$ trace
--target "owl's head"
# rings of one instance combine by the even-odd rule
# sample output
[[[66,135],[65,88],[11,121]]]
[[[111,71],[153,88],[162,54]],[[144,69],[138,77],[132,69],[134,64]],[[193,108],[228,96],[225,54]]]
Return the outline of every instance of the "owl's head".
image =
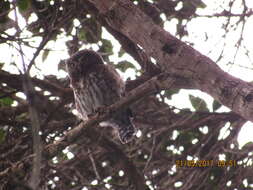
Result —
[[[85,73],[89,72],[95,65],[100,64],[104,64],[102,57],[97,53],[91,50],[82,50],[77,52],[69,58],[66,62],[66,68],[68,73],[71,80],[77,81],[80,77],[85,75]]]

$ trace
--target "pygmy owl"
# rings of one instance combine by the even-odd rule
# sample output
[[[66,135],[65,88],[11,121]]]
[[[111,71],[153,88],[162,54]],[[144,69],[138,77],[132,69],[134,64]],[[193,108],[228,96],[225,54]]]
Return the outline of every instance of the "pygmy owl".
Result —
[[[71,86],[74,92],[75,102],[76,108],[82,120],[86,121],[88,118],[88,116],[93,114],[99,109],[112,104],[119,100],[125,93],[125,85],[123,81],[113,66],[104,64],[102,57],[97,53],[91,50],[81,50],[73,55],[66,61],[66,65],[70,80]],[[111,118],[106,121],[100,123],[101,126],[105,124],[114,128],[117,130],[119,137],[122,143],[126,143],[130,141],[134,135],[136,130],[132,121],[131,111],[130,108],[125,108],[117,113]]]

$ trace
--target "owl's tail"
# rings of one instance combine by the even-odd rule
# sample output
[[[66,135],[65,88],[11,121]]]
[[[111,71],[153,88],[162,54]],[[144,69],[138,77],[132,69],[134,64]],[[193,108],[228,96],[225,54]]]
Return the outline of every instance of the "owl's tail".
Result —
[[[134,124],[132,120],[133,120],[132,114],[130,109],[126,109],[114,118],[116,123],[117,123],[118,133],[120,139],[123,144],[130,142],[133,138],[136,133],[136,129]]]
[[[130,124],[132,125],[124,126],[120,126],[118,131],[119,137],[122,143],[124,144],[130,142],[133,138],[136,132],[136,130],[134,126],[135,125]]]

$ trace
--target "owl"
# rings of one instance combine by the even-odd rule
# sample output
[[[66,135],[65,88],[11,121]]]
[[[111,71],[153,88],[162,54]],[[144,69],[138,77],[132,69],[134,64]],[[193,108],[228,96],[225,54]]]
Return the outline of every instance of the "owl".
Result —
[[[124,82],[119,75],[113,66],[104,64],[102,57],[97,53],[91,50],[81,50],[69,58],[66,62],[66,67],[70,80],[71,86],[73,90],[74,94],[76,108],[82,120],[86,121],[90,115],[92,115],[101,108],[108,106],[121,99],[125,92],[125,86]],[[130,141],[134,135],[136,131],[135,127],[132,121],[133,120],[130,108],[124,108],[117,113],[111,118],[107,120],[100,123],[101,127],[105,125],[112,127],[117,130],[118,136],[122,143],[126,143]]]

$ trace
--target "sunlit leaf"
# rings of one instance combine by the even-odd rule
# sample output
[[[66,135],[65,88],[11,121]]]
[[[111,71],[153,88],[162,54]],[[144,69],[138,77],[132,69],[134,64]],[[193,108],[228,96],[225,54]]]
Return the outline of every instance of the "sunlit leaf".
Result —
[[[102,29],[100,23],[98,23],[94,18],[90,18],[86,20],[82,23],[82,25],[83,27],[77,31],[78,33],[78,37],[83,37],[80,39],[84,40],[89,43],[97,43],[101,38]]]
[[[253,146],[253,141],[252,143],[251,141],[247,143],[242,146],[242,149],[247,150],[252,150]]]
[[[0,62],[0,69],[2,69],[4,65],[4,63],[2,62]]]
[[[113,47],[111,41],[106,39],[102,39],[101,42],[102,40],[102,44],[100,48],[100,51],[105,53],[108,54],[112,54],[113,53],[113,49],[112,51]]]
[[[13,102],[14,100],[9,97],[3,97],[5,98],[1,98],[0,101],[0,107],[3,106],[10,106]]]
[[[189,94],[189,98],[192,105],[196,111],[208,111],[206,112],[210,111],[208,110],[206,102],[202,99],[201,98],[190,95]]]
[[[17,3],[17,5],[20,11],[26,11],[30,6],[30,0],[18,0]]]
[[[132,68],[135,69],[135,66],[130,62],[126,61],[122,61],[120,62],[116,65],[115,66],[115,67],[123,72],[125,72],[128,68]]]
[[[215,111],[219,109],[219,108],[223,105],[218,102],[219,101],[214,100],[212,104],[213,111]]]
[[[122,57],[125,52],[125,51],[121,46],[119,53],[118,51],[118,56],[121,57]]]
[[[86,41],[87,39],[86,38],[86,34],[85,29],[84,31],[81,27],[81,29],[77,29],[77,33],[78,39],[83,40],[81,41]]]
[[[170,90],[165,90],[165,94],[164,94],[168,99],[172,99],[171,98],[173,94],[177,94],[179,91],[179,89],[172,89]]]
[[[44,62],[48,56],[50,51],[47,49],[46,48],[43,52],[42,57],[42,61]]]

